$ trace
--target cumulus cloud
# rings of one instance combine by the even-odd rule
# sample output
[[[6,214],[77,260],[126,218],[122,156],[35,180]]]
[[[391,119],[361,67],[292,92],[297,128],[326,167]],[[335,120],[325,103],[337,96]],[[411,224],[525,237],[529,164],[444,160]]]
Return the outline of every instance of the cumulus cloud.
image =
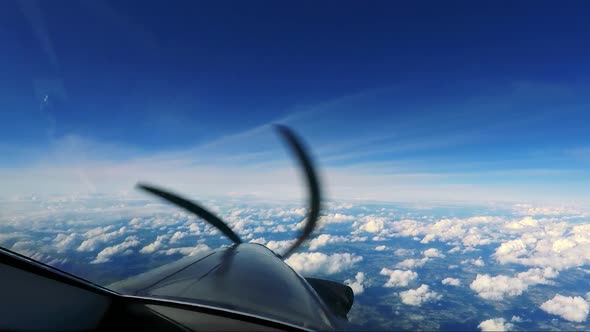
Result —
[[[564,296],[557,294],[551,299],[541,304],[540,308],[547,313],[559,316],[566,320],[574,322],[582,322],[586,320],[590,309],[590,303],[580,296],[570,297]]]
[[[347,253],[336,253],[329,255],[317,252],[313,252],[309,253],[296,253],[290,256],[285,262],[298,272],[304,274],[312,275],[321,273],[322,274],[333,274],[353,267],[357,263],[363,260],[363,257]]]
[[[357,218],[353,216],[337,213],[332,213],[334,214],[329,214],[325,216],[323,216],[319,219],[318,223],[323,224],[338,224],[342,223],[351,222]]]
[[[398,256],[409,256],[414,254],[414,250],[410,249],[396,249],[394,252],[395,255]]]
[[[283,233],[288,231],[287,227],[284,225],[280,224],[276,226],[275,227],[270,229],[270,232],[275,233]],[[303,226],[306,222],[307,221],[302,221],[302,222],[298,224]],[[300,228],[302,227],[297,227]]]
[[[409,258],[404,260],[403,261],[396,264],[396,267],[399,268],[411,269],[417,267],[421,267],[425,265],[425,264],[429,259],[428,257],[424,257],[420,259]]]
[[[411,289],[407,291],[400,292],[400,296],[402,303],[409,305],[415,306],[419,306],[423,303],[431,301],[441,300],[442,296],[435,292],[429,290],[429,285],[422,284],[421,286],[415,289]]]
[[[513,324],[509,323],[508,324],[504,318],[492,318],[494,319],[489,319],[481,322],[478,326],[478,328],[480,328],[482,332],[486,332],[507,331],[513,328]]]
[[[496,240],[500,234],[490,231],[489,227],[503,222],[502,218],[490,216],[476,216],[463,219],[456,218],[452,219],[443,219],[433,223],[432,222],[411,220],[407,219],[391,223],[390,228],[393,236],[413,237],[417,237],[421,243],[426,244],[433,241],[452,242],[456,242],[461,241],[463,245],[471,247],[490,243]]]
[[[103,234],[108,231],[114,228],[114,226],[110,225],[109,226],[99,227],[94,228],[84,233],[85,238],[90,238]],[[138,220],[140,219],[138,218],[134,218]]]
[[[383,217],[374,216],[366,216],[357,221],[353,223],[353,227],[357,229],[357,231],[362,231],[370,233],[379,233],[384,230],[385,226],[387,223],[388,219]]]
[[[198,224],[196,223],[191,223],[189,226],[189,232],[194,235],[200,235],[202,233],[200,228]]]
[[[276,253],[283,253],[296,241],[294,240],[286,240],[278,241],[273,240],[269,241],[265,244],[268,248]]]
[[[80,239],[80,235],[76,233],[67,234],[61,233],[57,235],[53,241],[56,248],[58,252],[62,252],[66,250],[71,248],[74,244],[76,242]]]
[[[2,232],[4,233],[0,233],[0,245],[2,246],[6,245],[5,244],[8,240],[17,239],[24,237],[24,234],[20,232],[16,232],[6,233]]]
[[[388,247],[384,245],[380,245],[374,248],[376,249],[374,250],[379,251],[383,251],[387,249]]]
[[[509,240],[502,243],[495,251],[494,256],[499,263],[504,264],[513,263],[528,266],[533,266],[552,267],[559,270],[565,269],[573,267],[578,267],[590,264],[590,224],[574,224],[556,219],[542,219],[538,221],[538,227],[532,227],[521,230],[515,230],[521,234],[518,238]]]
[[[362,272],[357,272],[357,273],[354,279],[348,279],[344,281],[344,284],[347,285],[352,288],[353,291],[355,295],[359,295],[363,293],[364,292],[365,282],[365,274]]]
[[[164,241],[166,240],[168,236],[164,235],[159,235],[161,236],[157,236],[156,240],[148,245],[147,245],[141,249],[140,250],[139,252],[145,254],[149,254],[154,252],[158,250],[164,245]]]
[[[192,256],[205,252],[209,251],[212,249],[210,247],[204,244],[199,244],[193,247],[185,247],[173,248],[161,251],[158,253],[162,253],[166,255],[181,254],[187,256]]]
[[[347,240],[347,238],[342,236],[336,236],[328,234],[322,234],[317,237],[313,239],[309,242],[309,249],[313,251],[317,250],[319,248],[331,243],[343,242]]]
[[[95,264],[108,262],[114,256],[119,255],[125,253],[128,249],[139,245],[140,243],[136,236],[128,236],[124,242],[116,245],[107,247],[98,253],[95,259],[90,263]]]
[[[472,248],[479,246],[490,244],[492,240],[486,232],[488,232],[486,227],[483,231],[478,227],[470,227],[467,231],[464,237],[461,239],[462,243],[465,247]]]
[[[449,253],[453,253],[458,252],[462,249],[460,248],[462,247],[456,246],[452,248],[447,252]]]
[[[530,286],[538,284],[550,284],[553,282],[548,279],[557,277],[558,272],[551,268],[539,269],[541,268],[534,268],[525,272],[519,273],[512,277],[501,275],[492,277],[486,274],[478,274],[475,280],[470,284],[470,288],[476,292],[481,297],[485,299],[498,301],[508,297],[516,296],[522,294]]]
[[[476,266],[481,267],[485,266],[485,263],[481,257],[480,257],[476,259],[469,259],[463,260],[462,259],[461,264],[465,265],[466,264],[471,264]]]
[[[185,232],[176,231],[172,236],[170,239],[170,243],[175,243],[179,240],[189,235]]]
[[[423,253],[424,257],[433,258],[443,258],[446,256],[437,249],[435,248],[431,248],[426,250]]]
[[[255,243],[265,245],[266,241],[267,240],[263,237],[259,237],[261,238],[254,238],[249,241],[251,243]]]
[[[350,236],[350,242],[366,242],[368,238],[366,236],[362,236],[352,235],[354,236]]]
[[[455,278],[447,277],[441,281],[443,285],[460,286],[461,282],[460,280]]]
[[[385,268],[381,268],[380,275],[390,276],[388,280],[384,285],[384,287],[403,287],[408,286],[409,282],[417,278],[418,274],[410,270],[392,270]]]
[[[125,226],[122,226],[119,230],[107,233],[103,233],[96,229],[89,231],[83,235],[91,237],[81,243],[77,250],[78,251],[93,251],[98,249],[100,245],[107,243],[117,238],[122,236],[127,230]],[[103,228],[103,230],[109,229],[111,228]]]
[[[503,226],[510,229],[519,229],[537,227],[539,223],[538,222],[538,221],[529,216],[526,217],[518,221],[514,221],[507,224]]]

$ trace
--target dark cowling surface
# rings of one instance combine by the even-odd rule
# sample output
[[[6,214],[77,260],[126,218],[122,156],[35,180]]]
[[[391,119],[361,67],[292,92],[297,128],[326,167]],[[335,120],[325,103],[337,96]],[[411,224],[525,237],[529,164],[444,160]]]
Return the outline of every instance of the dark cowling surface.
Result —
[[[195,258],[193,263],[183,267],[176,264],[158,271],[115,284],[108,287],[126,294],[175,300],[215,306],[252,314],[289,323],[307,328],[323,330],[335,328],[335,317],[320,299],[309,284],[286,264],[273,252],[262,245],[243,243],[231,247],[223,248]]]

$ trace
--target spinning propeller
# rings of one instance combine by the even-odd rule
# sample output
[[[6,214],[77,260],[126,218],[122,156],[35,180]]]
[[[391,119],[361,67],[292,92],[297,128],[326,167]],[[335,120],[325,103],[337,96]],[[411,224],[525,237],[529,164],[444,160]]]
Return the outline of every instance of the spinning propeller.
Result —
[[[301,244],[309,238],[316,226],[320,210],[320,191],[318,182],[318,178],[314,170],[310,156],[306,151],[301,141],[292,130],[285,126],[280,125],[276,125],[275,128],[282,137],[300,164],[307,182],[309,194],[309,210],[305,220],[306,220],[305,226],[294,242],[280,258],[285,259],[297,250]],[[156,187],[139,183],[138,187],[184,209],[193,213],[206,221],[221,232],[236,244],[242,243],[240,237],[221,219],[195,202],[188,200],[177,195]]]

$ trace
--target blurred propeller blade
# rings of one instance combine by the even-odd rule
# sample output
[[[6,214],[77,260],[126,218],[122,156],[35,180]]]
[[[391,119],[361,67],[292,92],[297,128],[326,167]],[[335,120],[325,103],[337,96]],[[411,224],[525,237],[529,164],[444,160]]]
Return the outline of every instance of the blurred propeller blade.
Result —
[[[197,204],[172,193],[163,190],[149,185],[138,183],[137,187],[142,189],[185,209],[193,213],[203,219],[216,228],[233,241],[235,244],[242,243],[242,242],[238,235],[231,230],[228,225],[219,218],[207,210]]]
[[[318,182],[318,178],[314,170],[310,156],[306,151],[300,139],[288,127],[281,125],[275,125],[276,128],[288,145],[290,149],[297,159],[303,168],[307,182],[309,193],[309,209],[306,224],[294,243],[287,249],[285,253],[281,256],[283,260],[289,257],[292,253],[296,251],[301,244],[310,237],[316,226],[320,211],[320,191]]]

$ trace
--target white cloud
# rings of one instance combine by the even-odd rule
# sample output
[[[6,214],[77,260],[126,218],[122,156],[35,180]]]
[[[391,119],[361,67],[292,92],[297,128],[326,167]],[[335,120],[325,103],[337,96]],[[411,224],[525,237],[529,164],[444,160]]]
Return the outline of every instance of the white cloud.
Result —
[[[347,285],[352,288],[353,291],[355,295],[359,295],[363,293],[364,292],[365,282],[365,274],[362,272],[357,272],[357,273],[354,280],[348,279],[344,281],[344,284]]]
[[[185,247],[173,248],[162,251],[159,251],[159,253],[162,253],[167,255],[171,255],[179,253],[186,256],[193,256],[203,252],[211,251],[210,247],[204,244],[199,244],[193,247]]]
[[[194,235],[200,235],[202,231],[197,223],[191,223],[189,226],[189,232]]]
[[[370,233],[379,233],[384,230],[384,228],[388,220],[387,218],[375,216],[366,216],[353,223],[353,227],[358,229],[356,231],[362,231]]]
[[[290,256],[285,262],[298,272],[302,274],[312,275],[320,273],[325,274],[333,274],[353,267],[358,262],[362,261],[363,257],[347,253],[337,253],[329,255],[317,252],[313,252],[309,253],[296,253]]]
[[[441,281],[443,285],[460,286],[461,282],[460,280],[455,278],[447,277]]]
[[[97,227],[87,231],[87,232],[83,233],[86,238],[90,238],[103,234],[108,231],[115,227],[111,225],[107,225],[109,226],[99,227]]]
[[[483,230],[478,227],[472,227],[467,230],[465,235],[461,240],[464,246],[473,248],[478,246],[490,244],[492,241],[488,234],[488,230],[485,226]]]
[[[449,253],[453,253],[458,252],[462,249],[460,248],[462,247],[456,246],[452,248],[447,252]]]
[[[179,240],[189,235],[185,232],[176,231],[172,236],[170,239],[170,243],[175,243]]]
[[[328,234],[322,234],[317,237],[313,239],[309,242],[309,250],[315,251],[315,250],[328,244],[328,243],[332,243],[343,242],[347,240],[347,238],[342,236],[336,236]]]
[[[537,227],[539,223],[538,222],[538,221],[529,216],[526,217],[518,221],[514,221],[507,224],[503,226],[510,229],[521,229],[525,228],[529,229],[533,227]]]
[[[36,247],[36,243],[34,241],[26,240],[24,241],[18,241],[13,244],[11,248],[11,250],[22,254],[27,256],[31,256],[37,252],[33,249]]]
[[[249,243],[255,243],[265,245],[266,241],[266,239],[262,237],[258,238],[255,238],[250,240]]]
[[[128,236],[124,242],[113,246],[108,247],[99,252],[94,260],[91,262],[92,264],[103,263],[110,261],[111,257],[118,255],[127,251],[128,249],[139,245],[140,243],[136,236]]]
[[[276,226],[275,227],[270,229],[270,232],[275,233],[283,233],[288,231],[288,230],[285,226],[285,225],[280,224]],[[304,225],[305,223],[305,221],[302,221],[302,222],[297,225]]]
[[[478,259],[472,260],[472,262],[471,263],[476,266],[481,267],[485,266],[485,264],[482,258],[480,256]]]
[[[509,323],[506,322],[504,318],[492,318],[494,319],[489,319],[481,322],[478,326],[481,330],[483,332],[496,332],[507,331],[513,328],[513,324]]]
[[[392,270],[385,268],[381,268],[380,275],[390,276],[388,280],[384,285],[384,287],[403,287],[408,286],[409,282],[417,278],[418,274],[410,270]]]
[[[93,236],[86,240],[81,243],[77,250],[78,251],[93,251],[98,249],[99,245],[109,242],[123,235],[127,230],[125,226],[122,226],[119,230],[107,233],[98,233],[98,229],[91,230],[84,235]],[[111,229],[109,228],[102,228],[105,229]]]
[[[424,257],[433,258],[443,258],[446,256],[437,249],[435,248],[431,248],[426,250],[423,253]]]
[[[166,240],[168,236],[164,235],[159,235],[161,236],[157,236],[156,240],[148,245],[147,245],[141,249],[140,250],[139,252],[145,254],[149,254],[154,252],[158,250],[164,245],[164,241]]]
[[[350,215],[346,215],[338,213],[333,213],[335,214],[329,214],[320,218],[318,222],[322,224],[338,224],[343,223],[350,222],[356,219],[356,217]]]
[[[404,304],[415,306],[420,306],[421,304],[426,302],[438,300],[442,298],[442,296],[435,292],[430,290],[428,285],[423,284],[416,289],[412,289],[405,291],[400,292],[400,296],[401,300]]]
[[[409,256],[414,254],[414,250],[410,249],[396,249],[394,252],[395,255],[398,256]]]
[[[55,248],[56,246],[58,252],[62,252],[66,250],[71,248],[74,244],[76,242],[80,239],[80,235],[76,233],[72,233],[68,235],[68,234],[61,233],[57,235],[53,241],[54,243]]]
[[[501,234],[495,233],[490,231],[489,227],[503,222],[502,218],[491,216],[477,216],[463,219],[456,218],[454,219],[443,219],[433,223],[428,221],[404,220],[393,222],[390,226],[393,236],[416,237],[422,236],[421,243],[426,244],[433,241],[454,242],[460,241],[466,246],[472,247],[493,242]]]
[[[384,245],[380,245],[374,248],[376,249],[374,250],[379,251],[383,251],[387,249],[388,247]]]
[[[582,213],[579,208],[569,206],[534,206],[530,204],[515,204],[513,207],[514,213],[527,216],[548,216],[571,215],[578,215]]]
[[[478,293],[479,296],[485,299],[498,301],[508,297],[520,295],[530,286],[538,284],[549,284],[553,283],[548,279],[557,277],[558,273],[551,268],[542,269],[536,268],[518,274],[513,277],[502,275],[492,277],[486,274],[478,274],[475,280],[470,285],[471,289]]]
[[[271,250],[276,253],[280,254],[285,252],[295,241],[294,239],[292,240],[288,240],[274,241],[276,240],[266,241],[265,237],[261,237],[259,238],[255,238],[249,241],[251,243],[256,243],[264,245]]]
[[[512,322],[516,322],[518,323],[523,322],[523,319],[519,316],[512,316],[511,320]]]
[[[20,232],[13,232],[11,233],[0,233],[0,245],[3,246],[7,240],[18,239],[22,239],[20,238],[24,237],[24,234]]]
[[[465,265],[466,264],[471,264],[476,266],[481,267],[485,266],[485,263],[481,257],[480,257],[476,259],[469,259],[463,260],[462,259],[461,264]]]
[[[519,233],[520,237],[506,241],[496,248],[494,256],[499,263],[503,264],[513,263],[530,266],[552,267],[559,270],[586,265],[590,264],[590,224],[569,223],[560,219],[548,218],[537,220],[538,226],[523,229],[511,230]]]
[[[366,242],[368,238],[365,236],[361,236],[354,235],[350,237],[350,242]]]
[[[272,240],[265,244],[268,248],[276,253],[281,254],[285,252],[295,241],[296,240],[288,240],[276,241]]]
[[[563,296],[559,294],[556,294],[553,299],[548,300],[541,305],[540,308],[547,313],[557,315],[568,321],[577,322],[582,322],[586,320],[590,309],[590,303],[580,296],[571,297]]]
[[[403,260],[403,261],[396,264],[396,267],[399,268],[411,269],[417,267],[421,267],[425,265],[425,263],[430,259],[427,257],[423,257],[425,258],[417,259],[411,258]]]

